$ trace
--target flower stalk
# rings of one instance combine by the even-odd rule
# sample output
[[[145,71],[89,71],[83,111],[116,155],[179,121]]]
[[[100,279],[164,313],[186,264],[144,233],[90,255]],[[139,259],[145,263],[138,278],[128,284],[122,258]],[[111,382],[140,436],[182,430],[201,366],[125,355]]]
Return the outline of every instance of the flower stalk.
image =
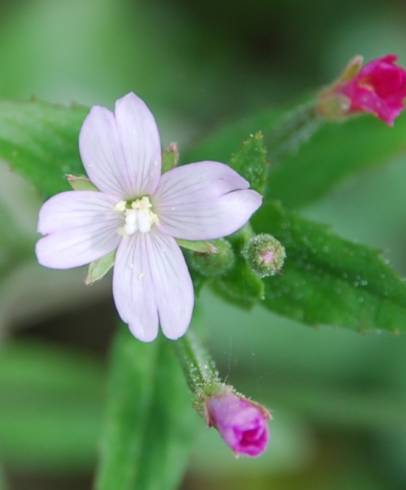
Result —
[[[216,393],[222,385],[219,374],[217,370],[214,362],[208,352],[203,346],[198,337],[193,331],[189,331],[188,333],[176,342],[176,346],[178,355],[189,386],[191,390],[195,395],[197,400],[200,400],[206,396]]]
[[[322,126],[324,121],[318,112],[315,100],[311,100],[290,111],[282,117],[280,121],[267,139],[270,155],[274,163],[278,163],[285,155],[293,153],[303,144],[309,140]]]

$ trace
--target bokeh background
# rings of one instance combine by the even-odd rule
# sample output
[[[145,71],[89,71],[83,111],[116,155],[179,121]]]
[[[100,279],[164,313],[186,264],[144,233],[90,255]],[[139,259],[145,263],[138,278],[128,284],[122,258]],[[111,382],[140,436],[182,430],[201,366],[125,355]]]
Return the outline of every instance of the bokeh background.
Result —
[[[149,103],[158,119],[164,142],[177,141],[184,149],[228,121],[263,108],[299,99],[333,78],[352,55],[360,53],[368,59],[393,51],[406,63],[406,3],[402,0],[314,0],[310,2],[287,0],[236,0],[232,2],[176,0],[1,0],[0,5],[0,98],[26,99],[32,96],[52,101],[112,105],[114,100],[132,89]],[[383,335],[361,336],[348,331],[324,327],[311,329],[279,317],[259,308],[247,313],[226,304],[204,290],[200,308],[201,319],[222,372],[237,387],[268,405],[273,412],[272,441],[267,455],[257,460],[236,460],[213,432],[201,428],[182,488],[186,490],[269,490],[403,490],[406,486],[406,338]],[[103,407],[109,345],[116,326],[109,279],[88,289],[83,284],[84,270],[63,272],[44,270],[35,264],[32,250],[39,199],[34,190],[4,166],[0,166],[0,488],[12,490],[90,489]],[[303,211],[307,216],[331,224],[340,235],[381,248],[397,269],[406,274],[406,230],[405,207],[406,161],[403,157],[347,181],[330,196]]]

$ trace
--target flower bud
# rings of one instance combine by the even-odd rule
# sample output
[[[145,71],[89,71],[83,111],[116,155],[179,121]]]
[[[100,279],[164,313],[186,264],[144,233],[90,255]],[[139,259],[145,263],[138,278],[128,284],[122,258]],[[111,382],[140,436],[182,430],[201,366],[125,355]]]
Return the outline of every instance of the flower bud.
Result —
[[[248,241],[243,250],[243,254],[252,270],[257,273],[261,277],[265,277],[272,276],[279,272],[282,268],[286,257],[285,247],[275,238],[268,234],[257,234]]]
[[[397,56],[392,54],[374,60],[362,66],[362,57],[356,57],[351,61],[338,80],[320,94],[318,104],[318,111],[321,116],[329,120],[337,120],[358,113],[371,113],[391,126],[404,108],[404,100],[406,96],[406,70],[396,64]]]
[[[237,455],[244,455],[252,457],[260,456],[265,450],[267,446],[269,438],[269,432],[268,421],[271,417],[270,413],[262,406],[249,400],[242,396],[234,393],[231,387],[226,386],[223,392],[210,397],[206,401],[205,409],[206,411],[206,419],[209,426],[216,428],[225,442],[232,450]]]
[[[191,267],[206,277],[214,277],[219,276],[231,269],[235,261],[235,256],[231,245],[226,239],[221,239],[217,240],[210,241],[212,248],[211,252],[206,253],[196,252],[191,253],[189,257]]]

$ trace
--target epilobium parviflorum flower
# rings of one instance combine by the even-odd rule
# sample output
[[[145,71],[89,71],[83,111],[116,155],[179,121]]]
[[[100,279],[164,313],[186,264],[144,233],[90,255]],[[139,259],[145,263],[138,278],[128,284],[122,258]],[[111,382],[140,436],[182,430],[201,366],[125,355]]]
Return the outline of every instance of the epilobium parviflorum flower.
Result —
[[[249,188],[249,183],[227,165],[209,160],[177,167],[161,175],[161,146],[159,132],[153,115],[142,100],[131,93],[116,101],[114,113],[103,107],[94,106],[83,123],[79,139],[80,154],[88,177],[96,189],[63,192],[49,199],[40,209],[38,230],[44,237],[37,242],[36,252],[39,263],[49,268],[66,269],[88,264],[116,250],[113,278],[113,295],[118,312],[135,337],[146,342],[156,339],[159,324],[166,338],[177,339],[184,334],[190,323],[194,301],[194,293],[190,276],[182,253],[176,240],[208,240],[217,239],[233,233],[244,225],[261,204],[262,196]]]
[[[390,54],[371,61],[363,66],[363,59],[359,55],[350,61],[343,73],[336,82],[321,93],[318,107],[320,114],[328,119],[339,119],[352,114],[363,113],[371,113],[392,127],[395,120],[404,109],[404,101],[406,97],[406,69],[396,64],[398,56]]]
[[[268,422],[271,417],[270,413],[263,406],[235,393],[231,387],[225,386],[223,392],[212,396],[206,399],[205,406],[206,417],[208,425],[216,428],[225,442],[237,456],[242,455],[253,457],[260,456],[266,449],[269,438],[269,429]]]

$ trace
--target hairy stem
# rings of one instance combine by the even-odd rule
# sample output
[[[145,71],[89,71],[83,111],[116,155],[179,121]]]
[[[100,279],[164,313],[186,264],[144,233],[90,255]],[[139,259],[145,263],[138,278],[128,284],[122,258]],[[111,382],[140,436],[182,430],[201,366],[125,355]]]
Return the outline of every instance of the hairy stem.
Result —
[[[313,100],[309,102],[301,105],[286,114],[281,119],[266,140],[272,160],[276,162],[280,161],[284,155],[297,151],[300,146],[311,138],[320,128],[324,121],[317,112],[315,104]]]
[[[190,332],[176,343],[176,350],[191,391],[198,397],[215,392],[222,384],[220,380],[219,375],[213,360],[201,342],[196,333]]]

